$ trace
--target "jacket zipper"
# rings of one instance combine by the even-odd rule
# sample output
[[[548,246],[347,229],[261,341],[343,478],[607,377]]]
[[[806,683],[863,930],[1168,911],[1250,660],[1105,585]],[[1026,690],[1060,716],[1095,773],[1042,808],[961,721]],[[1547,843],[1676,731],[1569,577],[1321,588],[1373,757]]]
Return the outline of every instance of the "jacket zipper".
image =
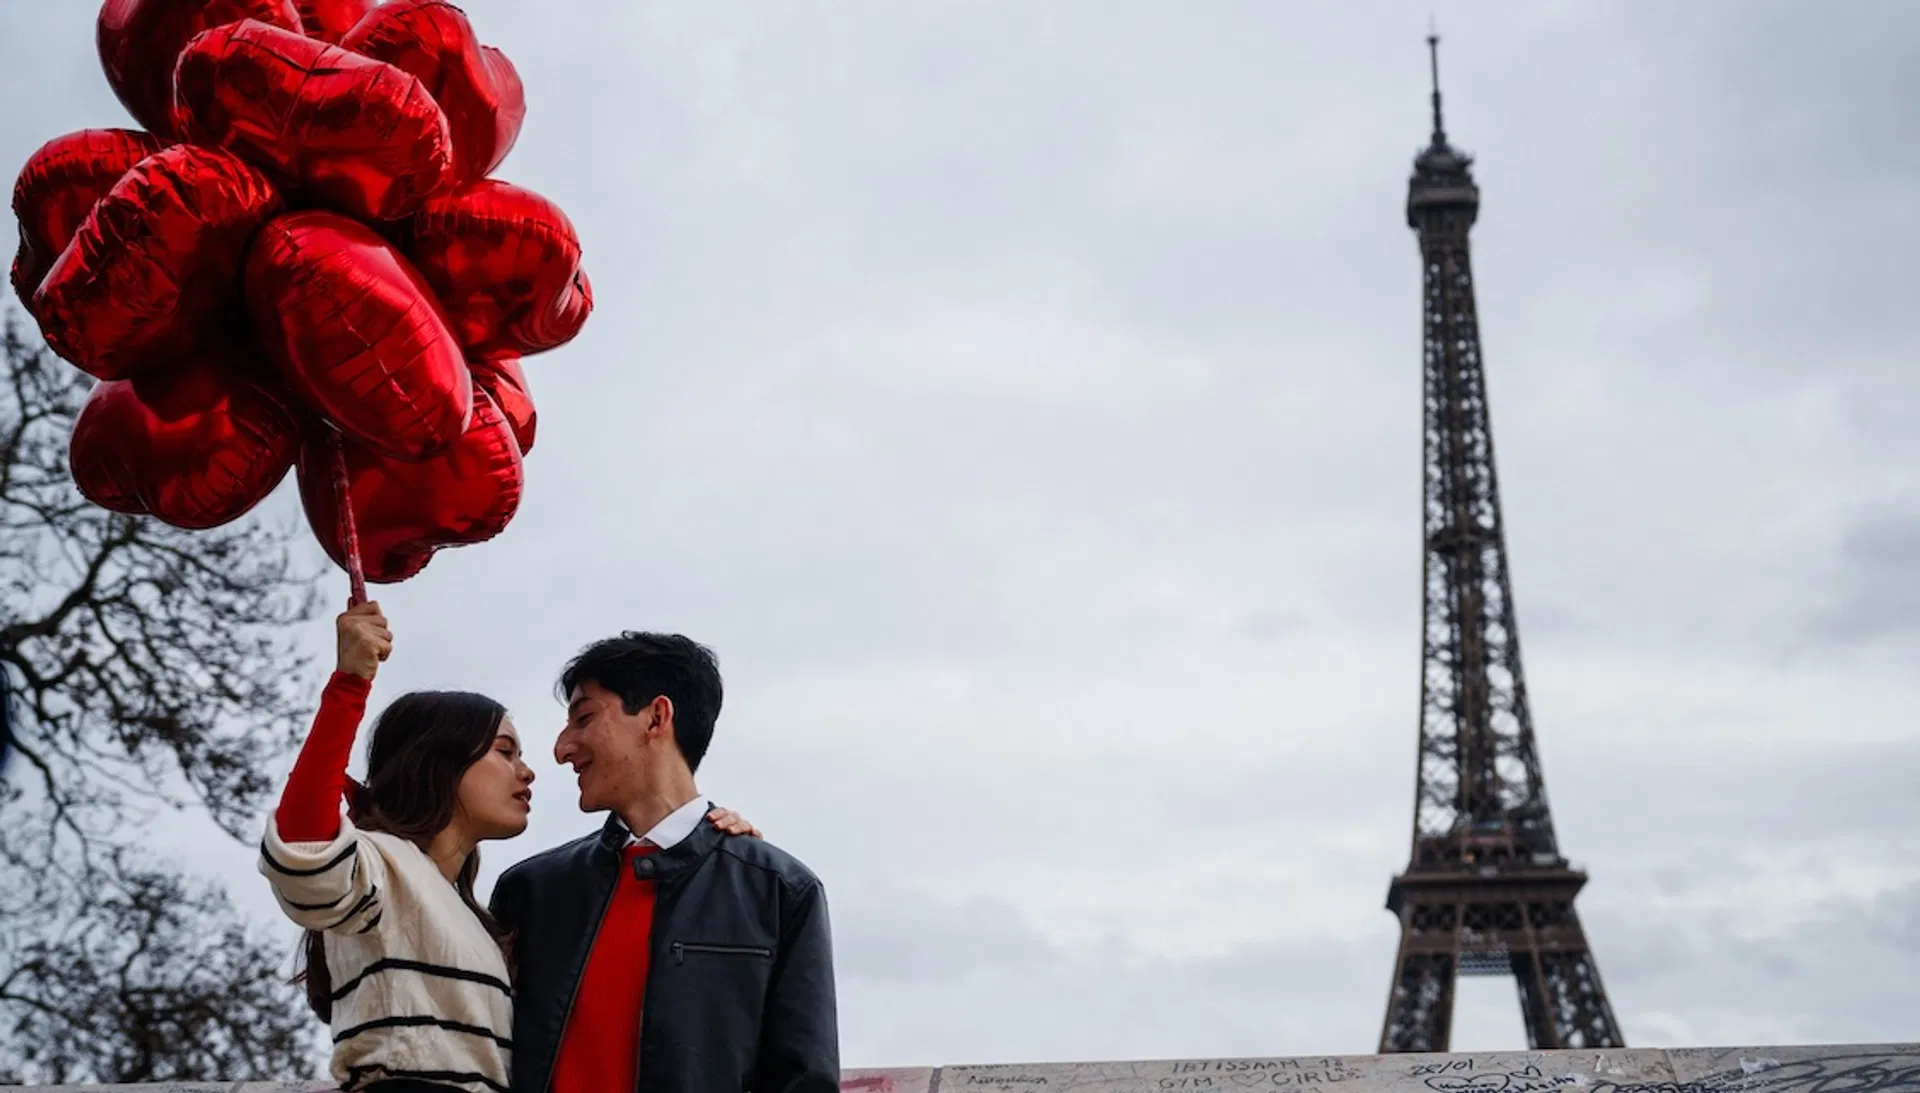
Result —
[[[671,948],[676,966],[685,962],[685,954],[689,952],[728,955],[756,956],[771,959],[773,955],[772,949],[763,947],[694,943],[689,943],[676,941],[672,943]]]
[[[639,1029],[636,1035],[633,1093],[639,1093],[645,1087],[641,1069],[645,1055],[646,1008],[643,1003]],[[660,912],[663,905],[670,906],[675,884],[672,876],[655,878],[655,901],[653,922],[657,924],[662,918]],[[683,959],[679,951],[679,942],[674,944],[676,965]]]
[[[600,909],[593,936],[588,942],[588,952],[570,996],[560,1027],[561,1031],[560,1040],[555,1044],[554,1058],[548,1067],[548,1074],[542,1093],[552,1093],[555,1065],[558,1061],[559,1050],[564,1043],[565,1031],[576,1003],[588,962],[591,958],[592,947],[604,925],[605,917],[618,890],[624,868],[623,864],[616,867],[614,881]]]

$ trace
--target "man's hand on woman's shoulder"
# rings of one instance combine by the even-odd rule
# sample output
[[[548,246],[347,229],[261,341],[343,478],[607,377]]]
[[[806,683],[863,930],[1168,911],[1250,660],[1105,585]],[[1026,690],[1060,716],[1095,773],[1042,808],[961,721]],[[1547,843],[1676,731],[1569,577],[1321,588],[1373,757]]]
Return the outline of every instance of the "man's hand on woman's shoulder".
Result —
[[[743,835],[755,838],[764,838],[763,833],[734,810],[716,807],[707,814],[707,819],[719,830],[732,835]]]

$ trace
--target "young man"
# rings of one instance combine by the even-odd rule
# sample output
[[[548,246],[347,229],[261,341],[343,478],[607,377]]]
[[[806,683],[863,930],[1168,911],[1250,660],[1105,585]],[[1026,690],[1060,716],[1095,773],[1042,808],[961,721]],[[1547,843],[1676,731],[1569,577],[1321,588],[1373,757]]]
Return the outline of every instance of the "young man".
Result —
[[[516,864],[500,876],[490,910],[515,936],[514,1093],[828,1093],[839,1089],[837,1014],[827,906],[820,882],[803,864],[759,838],[726,835],[703,820],[710,806],[694,784],[722,703],[722,680],[710,651],[682,636],[629,632],[587,647],[563,672],[559,685],[570,706],[554,755],[576,771],[582,811],[610,813],[603,830]]]

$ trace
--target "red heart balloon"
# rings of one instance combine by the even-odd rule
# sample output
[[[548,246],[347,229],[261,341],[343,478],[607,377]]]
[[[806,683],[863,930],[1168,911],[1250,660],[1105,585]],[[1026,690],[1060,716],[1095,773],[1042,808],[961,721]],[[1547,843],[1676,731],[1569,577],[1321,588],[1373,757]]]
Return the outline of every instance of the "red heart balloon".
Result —
[[[130,415],[118,410],[109,410],[105,416],[93,407],[94,401],[118,397],[106,388],[131,385],[129,381],[106,381],[94,387],[75,420],[69,443],[69,469],[76,486],[84,498],[107,510],[128,515],[149,515],[146,505],[138,498],[133,471],[133,460],[127,450],[129,446],[125,433],[114,424],[101,424],[111,418],[123,419]]]
[[[31,308],[49,345],[63,357],[102,380],[124,379],[187,352],[238,301],[237,278],[250,238],[282,205],[266,178],[226,151],[177,145],[141,160],[96,204],[39,286]]]
[[[75,422],[70,440],[70,466],[82,494],[113,511],[149,513],[175,527],[202,530],[237,519],[271,493],[294,463],[300,445],[299,427],[284,397],[264,374],[227,352],[198,353],[150,376],[102,383],[94,387]]]
[[[178,137],[173,115],[175,63],[184,47],[197,33],[241,19],[253,19],[298,32],[302,27],[293,0],[106,0],[100,9],[96,27],[97,47],[106,76],[116,95],[142,127],[161,136]]]
[[[503,413],[514,435],[523,456],[529,454],[534,444],[537,422],[537,414],[526,378],[518,358],[508,357],[475,360],[470,363],[475,385],[482,388]]]
[[[581,249],[572,224],[555,204],[534,192],[494,179],[465,185],[430,200],[412,222],[408,252],[437,295],[463,345],[473,356],[528,355],[555,348],[576,337],[592,308],[591,286],[580,263]]]
[[[163,148],[163,141],[144,132],[124,129],[88,129],[53,139],[34,153],[22,169],[13,191],[12,203],[19,225],[19,247],[10,273],[17,298],[29,303],[44,276],[93,208],[136,163]]]
[[[245,276],[247,302],[255,333],[293,391],[350,437],[386,455],[401,459],[424,459],[449,447],[466,431],[474,398],[467,363],[423,280],[401,254],[366,226],[333,213],[311,210],[281,216],[262,229],[248,259]]]
[[[329,43],[339,43],[346,34],[375,7],[376,0],[296,0],[303,30],[307,36]]]
[[[517,139],[525,114],[524,90],[512,63],[498,50],[481,46],[464,12],[445,0],[390,0],[356,25],[341,42],[346,48],[388,63],[419,78],[448,118],[453,143],[454,177],[460,182],[482,179],[502,162]]]
[[[393,583],[417,574],[440,548],[481,542],[503,532],[517,510],[522,490],[522,456],[504,416],[484,391],[475,392],[472,421],[457,444],[430,460],[413,462],[390,459],[349,440],[345,441],[351,503],[366,579],[372,583]],[[339,526],[340,503],[334,476],[333,445],[340,442],[323,424],[311,430],[299,458],[298,477],[306,513],[320,543],[337,564],[346,564]]]
[[[195,142],[228,148],[273,175],[304,200],[373,221],[407,216],[451,179],[451,144],[445,116],[418,80],[392,66],[269,24],[251,20],[220,27],[197,36],[180,56],[176,94],[184,132]]]

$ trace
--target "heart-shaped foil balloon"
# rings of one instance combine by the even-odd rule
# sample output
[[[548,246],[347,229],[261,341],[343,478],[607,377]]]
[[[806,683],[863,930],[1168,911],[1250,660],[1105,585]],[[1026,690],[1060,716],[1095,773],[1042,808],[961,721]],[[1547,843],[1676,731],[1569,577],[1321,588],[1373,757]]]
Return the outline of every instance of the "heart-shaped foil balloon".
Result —
[[[205,341],[204,335],[237,317],[238,277],[249,242],[263,223],[280,209],[282,200],[266,178],[230,153],[185,145],[165,149],[138,162],[96,203],[37,289],[31,308],[49,345],[62,357],[102,380],[124,379],[183,354]]]
[[[307,36],[329,43],[339,43],[351,29],[375,7],[376,0],[296,0],[303,30]]]
[[[42,146],[27,161],[16,181],[11,202],[19,224],[19,247],[10,273],[17,298],[29,303],[45,275],[96,204],[136,163],[164,147],[162,141],[144,132],[124,129],[89,129],[59,137]]]
[[[453,142],[454,178],[460,182],[482,179],[502,162],[517,139],[525,114],[524,90],[512,63],[499,50],[481,46],[465,14],[446,0],[390,0],[354,27],[341,43],[347,48],[394,66],[419,78],[447,117]]]
[[[300,430],[283,394],[258,365],[226,352],[197,353],[132,381],[108,381],[94,387],[75,421],[69,445],[73,477],[84,496],[114,511],[148,513],[177,528],[202,529],[223,525],[246,513],[272,492],[293,465],[300,446]]]
[[[143,501],[139,498],[131,448],[138,443],[121,431],[124,420],[136,416],[117,403],[131,399],[131,381],[107,381],[94,386],[76,419],[69,440],[69,470],[79,492],[88,500],[112,512],[130,515],[150,515]]]
[[[492,359],[477,359],[470,362],[474,383],[486,392],[505,417],[517,441],[523,457],[531,452],[536,434],[537,414],[525,375],[518,358],[506,356]]]
[[[259,21],[242,21],[197,36],[181,55],[175,92],[183,129],[191,141],[227,148],[268,172],[305,203],[318,204],[366,220],[388,220],[408,215],[451,180],[451,143],[445,115],[417,79],[392,66]]]
[[[592,309],[592,290],[581,264],[581,249],[571,221],[555,204],[532,191],[494,179],[464,185],[430,200],[412,222],[408,252],[437,295],[462,344],[472,356],[528,355],[556,348],[576,336]]]
[[[133,117],[148,131],[170,138],[180,135],[173,122],[175,64],[187,43],[199,33],[237,20],[254,19],[296,32],[302,28],[293,0],[107,0],[101,7],[96,26],[97,47],[108,82]]]
[[[399,252],[365,225],[333,213],[312,209],[279,217],[261,230],[248,259],[245,275],[247,305],[256,337],[295,393],[350,437],[379,452],[398,459],[424,459],[447,449],[466,431],[473,402],[471,377],[464,357],[422,278]]]
[[[472,421],[456,445],[426,461],[394,461],[349,440],[345,441],[348,488],[366,580],[378,583],[400,582],[420,572],[440,548],[483,542],[504,531],[517,509],[522,491],[522,457],[507,421],[484,390],[475,393]],[[318,423],[310,431],[299,460],[298,477],[305,510],[319,542],[336,563],[346,564],[339,523],[340,501],[335,480],[333,446],[343,441]]]

